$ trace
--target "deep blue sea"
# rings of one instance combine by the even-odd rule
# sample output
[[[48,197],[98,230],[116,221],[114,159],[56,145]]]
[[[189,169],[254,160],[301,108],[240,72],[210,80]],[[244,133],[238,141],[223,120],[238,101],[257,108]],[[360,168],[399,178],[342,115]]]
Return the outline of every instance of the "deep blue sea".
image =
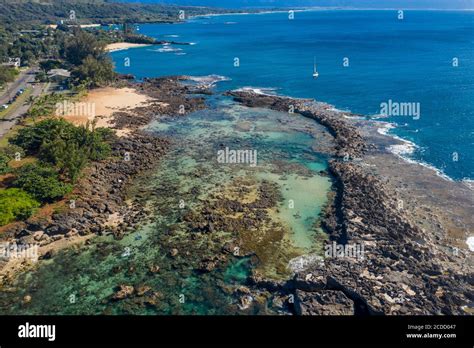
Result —
[[[453,179],[474,178],[474,11],[405,11],[403,19],[399,19],[397,11],[328,10],[320,11],[297,12],[291,21],[286,13],[217,16],[194,18],[183,24],[161,24],[139,25],[139,32],[160,39],[195,43],[189,46],[172,45],[137,48],[111,53],[118,72],[135,74],[138,78],[180,74],[199,76],[217,74],[231,79],[217,84],[218,90],[248,87],[271,88],[275,93],[298,97],[309,97],[332,104],[337,108],[367,115],[375,115],[381,112],[381,103],[391,101],[397,103],[416,103],[420,109],[420,116],[394,116],[383,119],[396,125],[390,132],[416,144],[414,151],[406,156],[434,167]],[[314,59],[320,75],[318,79],[311,78]],[[131,66],[126,66],[124,58],[129,58]],[[236,57],[240,65],[235,67]]]

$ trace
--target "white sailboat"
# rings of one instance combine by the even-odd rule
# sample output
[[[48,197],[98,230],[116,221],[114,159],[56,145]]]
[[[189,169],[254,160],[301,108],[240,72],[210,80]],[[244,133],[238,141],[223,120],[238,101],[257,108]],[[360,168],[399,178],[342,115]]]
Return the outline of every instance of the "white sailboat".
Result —
[[[313,76],[314,79],[318,78],[319,74],[318,70],[317,72],[316,62],[314,58]]]

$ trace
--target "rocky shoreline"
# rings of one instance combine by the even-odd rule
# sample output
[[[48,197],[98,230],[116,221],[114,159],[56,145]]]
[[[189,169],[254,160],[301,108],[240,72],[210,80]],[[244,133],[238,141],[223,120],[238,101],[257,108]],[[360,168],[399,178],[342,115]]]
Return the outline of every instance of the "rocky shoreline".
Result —
[[[462,270],[452,265],[455,261],[452,256],[435,244],[427,231],[419,227],[404,209],[398,194],[379,177],[372,173],[373,169],[365,163],[365,158],[378,149],[365,138],[357,127],[328,105],[305,100],[258,94],[253,92],[234,91],[226,93],[237,101],[251,107],[265,107],[286,112],[294,112],[313,119],[328,127],[335,138],[338,158],[330,161],[329,168],[335,179],[336,196],[334,202],[327,210],[322,223],[331,240],[341,245],[364,245],[363,258],[332,257],[306,264],[291,280],[285,283],[277,283],[262,279],[253,279],[253,284],[272,291],[280,291],[289,308],[300,314],[467,314],[472,307],[472,269]]]
[[[254,298],[262,307],[270,299],[272,310],[282,314],[315,315],[420,314],[467,314],[472,308],[472,268],[457,267],[469,257],[464,251],[455,256],[439,245],[440,241],[430,235],[430,220],[423,227],[407,208],[418,203],[410,201],[413,197],[395,189],[390,176],[376,174],[377,165],[374,156],[383,152],[363,128],[347,119],[328,105],[310,100],[264,95],[251,92],[234,91],[225,93],[246,106],[268,108],[310,118],[325,126],[334,138],[334,159],[329,161],[329,171],[333,179],[335,196],[323,215],[321,223],[331,242],[341,246],[354,245],[363,246],[363,257],[325,257],[305,255],[292,260],[295,274],[293,278],[280,281],[266,279],[254,271],[244,286],[227,286],[219,282],[221,290],[236,298],[239,310],[250,308]],[[132,87],[153,98],[152,103],[129,110],[121,110],[114,113],[114,129],[130,129],[126,137],[116,137],[112,143],[113,155],[109,160],[91,164],[72,195],[79,197],[68,202],[69,207],[55,213],[48,219],[33,218],[13,225],[2,235],[5,241],[37,244],[46,247],[62,241],[85,241],[90,236],[112,233],[117,240],[145,221],[152,212],[140,199],[130,200],[128,194],[131,184],[136,178],[153,169],[169,149],[171,139],[161,139],[140,130],[158,115],[178,117],[206,108],[205,95],[212,93],[207,86],[182,83],[188,78],[179,76],[150,79],[138,84],[123,80],[118,85]],[[198,211],[184,211],[178,222],[186,225],[191,233],[178,243],[173,234],[174,226],[160,237],[173,262],[172,268],[184,263],[205,276],[232,258],[255,257],[256,243],[246,231],[269,221],[266,210],[277,205],[277,190],[263,183],[255,202],[244,203],[226,197],[233,187],[223,189],[208,206]],[[131,306],[152,290],[137,284],[119,284],[110,301],[131,301]],[[217,230],[241,231],[240,238],[224,241],[213,234]],[[0,273],[0,283],[7,284],[12,281],[18,268]],[[54,257],[54,248],[44,248],[41,258]],[[252,185],[240,185],[238,196],[250,192]],[[218,240],[212,249],[206,244],[212,239]],[[156,273],[161,268],[153,264],[149,272]],[[24,270],[32,266],[26,262],[19,268]],[[240,218],[231,217],[237,212],[245,212]],[[264,255],[265,246],[261,243],[260,255]],[[235,254],[235,246],[240,247],[241,253]],[[270,252],[268,258],[281,257]],[[189,251],[196,253],[191,261]],[[253,221],[245,217],[254,214]]]
[[[142,204],[135,200],[129,201],[127,195],[132,182],[140,175],[154,168],[169,147],[169,140],[161,139],[140,130],[141,127],[149,123],[157,114],[182,115],[205,107],[203,97],[189,97],[195,90],[180,83],[183,77],[166,77],[168,78],[151,79],[139,84],[121,81],[119,85],[129,85],[154,98],[157,102],[130,110],[120,110],[113,114],[114,123],[113,128],[118,130],[127,128],[130,132],[127,137],[115,136],[111,143],[112,153],[109,159],[91,163],[84,171],[81,179],[62,208],[45,217],[34,216],[23,222],[17,222],[5,227],[2,236],[2,242],[21,245],[38,245],[39,259],[51,258],[55,251],[79,242],[84,242],[92,235],[111,233],[117,238],[121,238],[124,234],[143,222],[147,214]],[[0,260],[0,284],[5,284],[11,281],[18,271],[31,268],[35,264],[27,259],[10,265],[8,260]]]

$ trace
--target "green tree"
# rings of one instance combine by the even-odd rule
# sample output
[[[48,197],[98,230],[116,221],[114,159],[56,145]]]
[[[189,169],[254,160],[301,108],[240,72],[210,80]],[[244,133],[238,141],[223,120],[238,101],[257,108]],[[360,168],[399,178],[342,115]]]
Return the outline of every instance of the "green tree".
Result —
[[[62,67],[62,63],[58,60],[54,60],[48,59],[50,60],[41,61],[39,64],[40,68],[45,72],[47,72],[52,69],[60,68]]]
[[[25,150],[28,155],[32,155],[38,153],[39,150],[45,139],[49,139],[73,132],[75,127],[70,123],[63,119],[59,118],[53,118],[39,122],[33,126],[20,129],[17,135],[9,140],[12,144],[19,146]]]
[[[54,168],[46,165],[28,164],[19,168],[16,172],[16,178],[13,182],[13,185],[24,190],[37,200],[46,203],[53,202],[61,198],[72,190],[72,185],[61,182],[58,174]]]
[[[81,65],[86,58],[90,56],[97,60],[101,60],[107,57],[105,49],[105,42],[100,41],[96,40],[93,35],[79,29],[74,31],[74,36],[70,39],[65,41],[64,46],[64,56],[67,62],[71,64],[76,66]]]
[[[0,227],[18,219],[26,219],[31,216],[35,209],[40,206],[39,202],[35,200],[26,192],[20,189],[16,188],[11,188],[7,189],[0,189]]]
[[[7,66],[1,66],[0,64],[0,85],[2,85],[8,82],[14,81],[14,80],[18,74],[18,70],[15,68]]]
[[[9,172],[9,168],[8,163],[10,160],[10,159],[6,154],[2,153],[0,153],[0,176]]]
[[[88,55],[82,62],[82,64],[76,67],[72,70],[71,75],[78,83],[85,81],[88,87],[97,87],[104,86],[113,81],[115,76],[114,67],[112,61],[107,57],[99,59],[92,57],[94,56]]]
[[[40,158],[56,166],[62,174],[66,175],[72,182],[76,181],[81,171],[87,163],[88,159],[88,150],[84,147],[80,147],[75,141],[68,141],[59,137],[50,141],[46,141],[43,145],[40,152]]]
[[[42,162],[48,163],[56,167],[59,172],[73,182],[77,179],[81,171],[89,160],[101,160],[106,158],[110,154],[111,150],[109,144],[105,141],[110,138],[110,132],[99,129],[95,129],[94,124],[76,127],[63,119],[48,119],[42,121],[31,127],[21,129],[15,137],[10,140],[10,142],[23,148],[29,154],[38,156]]]

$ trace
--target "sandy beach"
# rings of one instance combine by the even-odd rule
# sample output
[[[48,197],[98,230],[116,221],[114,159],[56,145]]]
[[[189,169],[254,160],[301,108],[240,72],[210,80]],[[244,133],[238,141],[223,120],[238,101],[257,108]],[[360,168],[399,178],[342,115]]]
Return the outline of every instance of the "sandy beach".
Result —
[[[116,43],[108,44],[106,47],[106,51],[111,52],[115,51],[124,50],[131,48],[133,48],[151,46],[150,44],[129,43],[126,42],[118,42],[120,43]]]
[[[124,109],[133,109],[133,108],[146,105],[153,100],[151,97],[138,93],[134,88],[123,88],[105,87],[90,91],[88,94],[80,103],[85,103],[81,110],[85,110],[89,111],[70,114],[65,114],[64,118],[76,125],[82,125],[89,121],[97,120],[96,127],[113,127],[113,119],[112,114],[117,111]],[[117,135],[121,136],[127,133],[126,129],[117,130]]]

